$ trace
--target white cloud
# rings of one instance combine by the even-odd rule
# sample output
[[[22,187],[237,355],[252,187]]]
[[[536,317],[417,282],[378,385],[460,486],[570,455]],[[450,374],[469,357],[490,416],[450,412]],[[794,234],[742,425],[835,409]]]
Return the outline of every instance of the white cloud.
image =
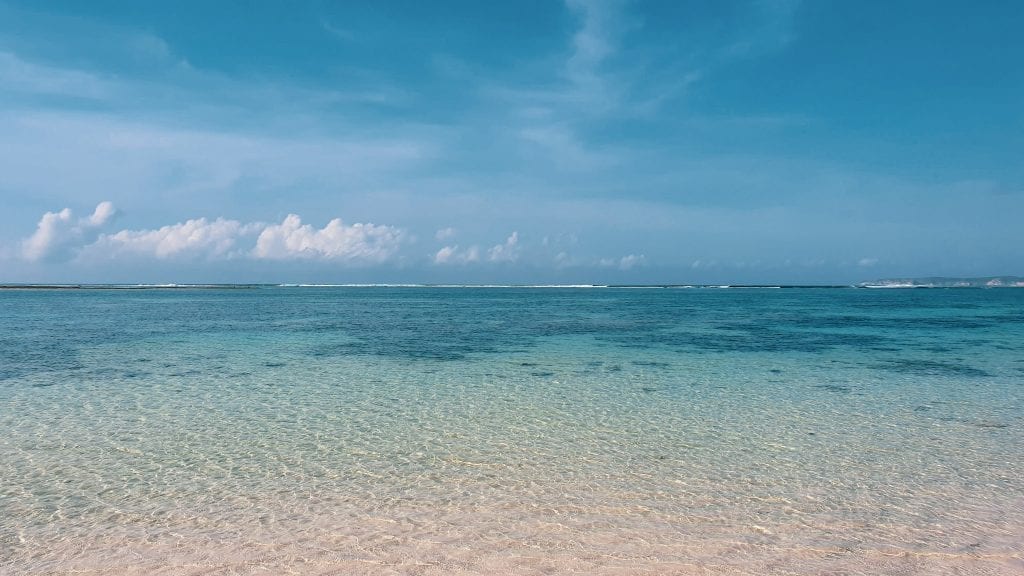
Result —
[[[617,267],[621,270],[626,271],[638,266],[643,265],[646,259],[644,255],[630,254],[617,259],[613,258],[603,258],[598,261],[598,264],[603,267]],[[701,264],[699,260],[693,263],[692,267],[697,269]]]
[[[62,242],[72,231],[72,212],[69,208],[65,208],[59,212],[48,212],[43,215],[38,224],[36,232],[22,243],[22,253],[25,258],[33,261],[41,259],[48,255],[58,243]]]
[[[352,225],[344,225],[340,219],[332,219],[323,229],[316,229],[307,224],[303,225],[299,216],[290,213],[281,224],[266,226],[259,235],[251,256],[260,259],[284,260],[289,259],[316,259],[371,263],[383,263],[395,254],[403,241],[402,230],[389,226],[357,223]]]
[[[453,258],[456,254],[459,246],[446,246],[437,251],[434,257],[434,262],[437,264],[446,264],[452,262]]]
[[[41,218],[33,235],[21,242],[21,254],[24,259],[34,261],[66,255],[69,251],[93,240],[101,228],[111,221],[116,214],[116,210],[110,201],[99,202],[91,216],[75,220],[72,212],[68,207],[58,212],[47,212]]]
[[[461,250],[458,245],[442,247],[434,256],[433,260],[435,264],[463,264],[477,262],[480,258],[480,251],[478,246],[472,246],[465,250]]]
[[[626,271],[644,263],[645,259],[645,255],[638,255],[630,254],[619,259],[618,267],[622,270]]]
[[[858,266],[865,267],[869,267],[873,266],[878,263],[878,258],[861,258],[858,262]]]
[[[110,256],[129,255],[151,256],[160,259],[190,255],[204,255],[211,258],[231,255],[231,251],[236,245],[240,237],[253,234],[263,225],[255,224],[244,225],[238,221],[219,218],[211,222],[204,218],[198,218],[152,230],[123,230],[116,233],[103,235],[93,244],[85,248],[84,253],[91,256]]]
[[[116,210],[113,204],[108,201],[103,201],[98,204],[94,210],[93,214],[85,221],[89,227],[100,227],[111,221],[116,214]]]
[[[340,219],[334,219],[321,229],[302,224],[300,217],[291,213],[280,224],[246,223],[226,218],[196,218],[154,229],[124,230],[103,234],[100,229],[111,221],[118,212],[110,202],[101,202],[90,216],[76,219],[70,209],[47,213],[42,216],[33,235],[23,240],[19,246],[21,255],[25,260],[60,259],[109,260],[129,256],[161,259],[203,257],[210,259],[248,258],[274,260],[327,260],[357,263],[384,263],[396,253],[405,239],[404,231],[396,227],[358,223],[346,226]],[[465,261],[479,259],[476,247],[461,256]]]
[[[452,238],[458,233],[453,227],[448,227],[446,228],[440,229],[436,232],[435,237],[437,240],[441,241]]]
[[[519,259],[520,249],[518,245],[518,232],[514,231],[506,240],[504,244],[495,245],[488,252],[488,259],[493,262],[514,262]]]

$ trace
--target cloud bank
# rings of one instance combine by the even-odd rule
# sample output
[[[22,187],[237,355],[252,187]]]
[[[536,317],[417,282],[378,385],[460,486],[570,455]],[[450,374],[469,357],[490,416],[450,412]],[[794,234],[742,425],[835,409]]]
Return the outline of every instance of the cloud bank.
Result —
[[[96,254],[101,253],[109,256],[128,255],[146,256],[162,259],[185,255],[201,255],[213,258],[231,255],[240,238],[249,235],[258,228],[258,224],[245,225],[237,221],[220,218],[210,222],[205,218],[198,218],[152,230],[123,230],[113,234],[103,234],[94,244],[83,247],[83,252]]]
[[[280,261],[293,260],[317,260],[351,264],[378,264],[387,262],[395,256],[405,239],[405,232],[397,227],[367,223],[344,224],[341,219],[335,218],[319,229],[303,223],[298,215],[290,214],[279,224],[257,222],[247,223],[225,218],[196,218],[154,229],[124,230],[108,233],[101,232],[118,212],[110,201],[100,202],[91,215],[76,220],[71,209],[44,213],[34,233],[20,243],[20,255],[25,261],[54,260],[82,260],[89,261],[129,257],[160,260],[179,259],[202,259],[213,260],[243,258]]]

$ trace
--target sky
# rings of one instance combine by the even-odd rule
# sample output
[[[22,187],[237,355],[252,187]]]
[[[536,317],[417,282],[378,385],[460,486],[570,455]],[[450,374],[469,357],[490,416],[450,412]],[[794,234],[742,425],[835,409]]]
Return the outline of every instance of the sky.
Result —
[[[168,2],[0,0],[0,282],[541,283],[850,283],[888,277],[1024,275],[1024,9],[1018,1],[593,1]]]

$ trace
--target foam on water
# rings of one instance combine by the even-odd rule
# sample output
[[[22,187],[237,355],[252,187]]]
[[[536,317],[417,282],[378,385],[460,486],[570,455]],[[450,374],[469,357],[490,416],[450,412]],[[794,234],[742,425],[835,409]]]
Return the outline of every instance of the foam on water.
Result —
[[[966,574],[1016,574],[1024,570],[1024,293],[984,291],[682,291],[364,288],[279,289],[243,291],[0,292],[0,573],[397,573]]]

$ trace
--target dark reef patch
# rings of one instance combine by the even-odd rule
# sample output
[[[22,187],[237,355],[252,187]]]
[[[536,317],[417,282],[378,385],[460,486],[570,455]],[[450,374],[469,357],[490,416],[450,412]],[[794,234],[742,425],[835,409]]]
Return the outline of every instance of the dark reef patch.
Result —
[[[1003,423],[999,422],[985,421],[975,421],[970,423],[978,428],[999,429],[1008,428],[1010,425]]]
[[[654,361],[649,361],[635,360],[630,363],[636,366],[638,366],[665,369],[663,368],[668,368],[672,365],[668,362]]]
[[[814,385],[814,388],[825,390],[831,392],[844,394],[848,394],[853,391],[850,386],[834,384],[821,384],[817,385]]]
[[[992,376],[989,372],[963,363],[944,361],[913,359],[898,359],[887,361],[873,366],[874,368],[896,373],[931,376],[947,376],[986,377]]]

